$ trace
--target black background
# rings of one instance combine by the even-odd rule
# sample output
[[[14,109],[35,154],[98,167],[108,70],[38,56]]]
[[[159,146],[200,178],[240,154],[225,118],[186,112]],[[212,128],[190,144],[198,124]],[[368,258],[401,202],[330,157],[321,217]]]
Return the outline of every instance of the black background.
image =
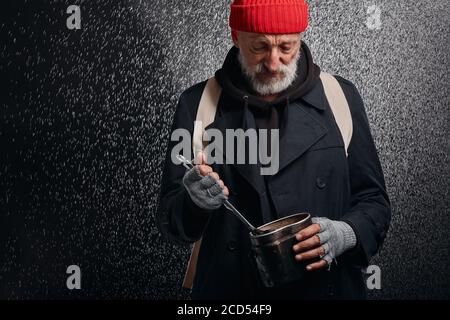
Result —
[[[188,294],[180,289],[189,248],[165,243],[154,224],[162,162],[178,95],[187,87],[210,76],[220,65],[230,44],[227,26],[227,1],[74,1],[3,1],[0,5],[2,16],[1,28],[0,185],[0,298],[187,298]],[[342,1],[310,2],[311,23],[306,38],[318,63],[325,71],[333,71],[355,82],[363,96],[383,166],[393,206],[393,221],[385,246],[373,262],[382,269],[382,289],[369,292],[370,298],[446,298],[450,297],[449,180],[448,108],[449,104],[448,47],[449,41],[448,4],[445,0],[423,5],[420,11],[408,1],[381,2],[385,21],[380,31],[369,31],[365,24],[365,2]],[[80,266],[82,273],[82,289],[70,291],[66,286],[66,268],[73,264]],[[67,30],[67,7],[72,4],[81,5],[82,30]]]

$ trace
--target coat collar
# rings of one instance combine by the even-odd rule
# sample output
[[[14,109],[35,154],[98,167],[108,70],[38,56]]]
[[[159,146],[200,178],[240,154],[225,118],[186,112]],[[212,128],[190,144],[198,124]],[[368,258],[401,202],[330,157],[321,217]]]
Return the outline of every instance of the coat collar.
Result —
[[[318,81],[314,87],[301,98],[303,101],[314,107],[315,107],[320,110],[324,110],[326,109],[325,105],[327,104],[323,86],[321,81]]]

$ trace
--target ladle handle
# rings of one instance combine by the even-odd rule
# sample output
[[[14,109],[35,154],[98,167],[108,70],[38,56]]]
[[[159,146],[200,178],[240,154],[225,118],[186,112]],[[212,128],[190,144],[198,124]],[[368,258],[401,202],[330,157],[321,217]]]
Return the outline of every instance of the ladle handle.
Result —
[[[227,200],[224,201],[224,206],[229,210],[240,220],[241,220],[252,233],[259,233],[255,230],[257,230],[240,212]]]
[[[235,207],[227,200],[224,201],[224,206],[234,214],[237,218],[243,222],[250,231],[254,233],[258,233],[259,229],[255,228]],[[180,155],[176,155],[177,159],[188,169],[190,169],[194,166],[191,161],[187,159],[184,156]]]

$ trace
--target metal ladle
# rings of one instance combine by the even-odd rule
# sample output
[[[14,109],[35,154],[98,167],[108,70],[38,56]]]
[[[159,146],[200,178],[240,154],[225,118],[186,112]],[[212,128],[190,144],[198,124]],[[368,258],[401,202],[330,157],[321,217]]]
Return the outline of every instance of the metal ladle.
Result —
[[[253,234],[262,234],[266,233],[266,232],[255,227],[230,203],[227,199],[224,202],[224,206],[236,216]],[[188,169],[190,169],[194,167],[194,166],[191,161],[187,159],[184,156],[180,155],[176,155],[177,159]]]

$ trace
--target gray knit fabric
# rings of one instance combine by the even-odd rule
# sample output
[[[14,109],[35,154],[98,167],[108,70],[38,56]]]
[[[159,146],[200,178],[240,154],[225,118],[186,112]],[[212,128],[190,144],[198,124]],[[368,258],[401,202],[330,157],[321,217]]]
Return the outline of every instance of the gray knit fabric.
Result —
[[[223,203],[226,198],[221,187],[217,181],[209,175],[205,176],[202,176],[199,171],[198,166],[196,166],[188,170],[187,170],[183,178],[183,183],[189,195],[192,200],[198,207],[209,210],[218,209]]]
[[[330,265],[333,259],[335,259],[346,251],[354,247],[357,241],[356,236],[351,226],[345,222],[341,221],[337,221],[322,217],[314,217],[311,222],[319,224],[320,228],[320,232],[317,234],[325,250],[325,254],[322,258]]]

